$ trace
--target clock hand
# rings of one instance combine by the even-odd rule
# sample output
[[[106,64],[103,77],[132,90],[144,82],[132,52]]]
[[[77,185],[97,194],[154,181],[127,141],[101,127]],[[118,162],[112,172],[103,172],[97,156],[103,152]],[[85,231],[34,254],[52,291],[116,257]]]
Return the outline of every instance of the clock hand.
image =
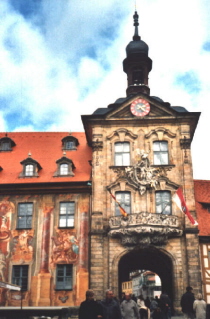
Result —
[[[143,106],[137,106],[137,109],[140,109],[144,111],[145,109],[145,107]]]

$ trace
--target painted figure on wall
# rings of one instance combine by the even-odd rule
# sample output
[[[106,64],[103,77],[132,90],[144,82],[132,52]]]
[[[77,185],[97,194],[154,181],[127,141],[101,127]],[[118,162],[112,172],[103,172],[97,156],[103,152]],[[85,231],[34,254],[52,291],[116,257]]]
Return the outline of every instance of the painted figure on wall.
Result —
[[[0,201],[0,241],[4,241],[10,238],[11,233],[10,231],[10,227],[11,215],[10,217],[11,212],[14,212],[14,204],[10,202],[6,201],[2,201],[1,203]]]
[[[69,263],[73,263],[77,261],[79,252],[79,243],[75,235],[75,234],[68,230],[56,230],[56,236],[52,236],[53,246],[51,259],[51,263],[53,264],[61,262]]]
[[[5,282],[6,281],[5,277],[6,263],[6,257],[2,251],[0,249],[0,275],[1,281]]]
[[[31,260],[33,252],[33,248],[32,244],[33,238],[33,230],[24,230],[20,231],[14,230],[13,232],[12,230],[13,238],[13,248],[12,252],[13,256],[12,255],[12,260],[17,260],[22,259],[27,260]]]

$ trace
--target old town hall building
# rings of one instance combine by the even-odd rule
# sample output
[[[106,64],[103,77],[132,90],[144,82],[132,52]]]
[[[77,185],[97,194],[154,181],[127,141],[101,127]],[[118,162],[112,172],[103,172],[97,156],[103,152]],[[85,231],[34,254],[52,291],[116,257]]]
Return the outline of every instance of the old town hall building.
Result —
[[[135,31],[132,41],[126,46],[126,57],[123,62],[123,69],[126,74],[128,83],[126,97],[117,99],[106,108],[100,108],[90,115],[82,115],[85,133],[50,132],[16,133],[0,133],[0,281],[22,286],[21,292],[0,287],[0,307],[20,307],[20,300],[23,307],[50,309],[78,306],[84,298],[86,289],[90,288],[94,290],[98,299],[103,298],[106,288],[112,288],[116,296],[120,296],[122,282],[129,280],[129,273],[139,269],[152,271],[160,277],[163,291],[167,292],[172,300],[174,309],[180,311],[180,299],[187,285],[193,286],[195,293],[202,292],[206,300],[210,303],[210,216],[210,181],[193,181],[191,150],[191,144],[200,115],[198,112],[188,112],[184,107],[172,106],[158,97],[150,95],[148,76],[152,68],[152,61],[148,54],[148,46],[138,34],[138,15],[135,11],[134,18]],[[192,224],[171,198],[180,187],[188,208],[194,219],[198,221],[198,226]],[[124,211],[122,215],[118,201]]]

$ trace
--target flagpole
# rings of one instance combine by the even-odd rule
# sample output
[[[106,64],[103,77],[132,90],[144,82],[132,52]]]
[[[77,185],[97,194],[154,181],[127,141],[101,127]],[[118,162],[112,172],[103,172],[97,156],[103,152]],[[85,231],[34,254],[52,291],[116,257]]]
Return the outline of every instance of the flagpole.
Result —
[[[21,312],[22,310],[22,298],[23,300],[22,296],[23,298],[22,290],[22,286],[20,291],[21,297]]]

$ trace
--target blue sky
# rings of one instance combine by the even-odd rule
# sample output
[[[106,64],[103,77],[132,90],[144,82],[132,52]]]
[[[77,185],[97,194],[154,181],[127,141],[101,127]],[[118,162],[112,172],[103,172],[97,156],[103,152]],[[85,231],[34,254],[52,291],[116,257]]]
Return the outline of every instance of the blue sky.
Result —
[[[0,2],[0,58],[0,119],[1,131],[83,131],[80,114],[91,114],[97,107],[105,107],[120,97],[125,96],[126,84],[126,76],[123,72],[122,62],[125,57],[125,47],[133,37],[133,15],[136,4],[140,19],[140,34],[142,38],[149,46],[149,55],[153,61],[153,69],[150,74],[149,82],[151,95],[158,96],[172,105],[183,106],[190,111],[201,111],[202,115],[195,135],[192,150],[194,166],[194,179],[210,179],[210,171],[208,167],[209,150],[204,148],[202,142],[210,136],[208,130],[210,114],[210,74],[208,70],[210,62],[210,2],[203,0],[133,0],[129,1],[113,0],[89,1],[59,0],[5,0]]]

